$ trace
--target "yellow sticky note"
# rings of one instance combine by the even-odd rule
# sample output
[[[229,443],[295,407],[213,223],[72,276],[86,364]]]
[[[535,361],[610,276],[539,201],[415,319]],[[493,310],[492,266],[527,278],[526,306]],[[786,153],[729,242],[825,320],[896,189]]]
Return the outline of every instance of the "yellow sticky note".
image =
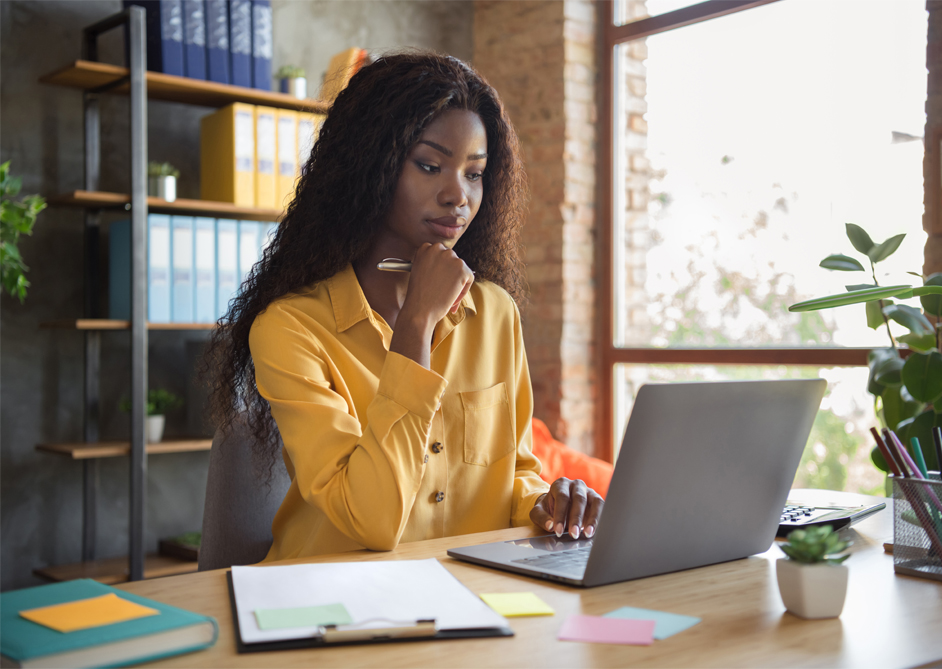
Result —
[[[69,632],[111,624],[160,614],[158,610],[140,605],[111,593],[102,596],[22,611],[19,616],[61,632]]]
[[[496,612],[506,617],[554,615],[554,610],[531,591],[522,593],[504,593],[484,594],[480,595],[481,599]]]

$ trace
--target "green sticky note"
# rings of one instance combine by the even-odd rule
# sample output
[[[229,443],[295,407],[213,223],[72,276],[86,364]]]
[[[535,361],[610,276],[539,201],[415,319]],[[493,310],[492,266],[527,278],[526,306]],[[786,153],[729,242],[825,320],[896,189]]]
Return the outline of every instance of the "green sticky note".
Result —
[[[352,619],[342,603],[307,607],[276,609],[259,609],[254,612],[259,628],[263,630],[318,626],[334,624],[339,625],[352,623]]]
[[[497,593],[480,595],[481,599],[497,613],[506,617],[554,615],[554,610],[536,595],[530,592],[521,593]]]

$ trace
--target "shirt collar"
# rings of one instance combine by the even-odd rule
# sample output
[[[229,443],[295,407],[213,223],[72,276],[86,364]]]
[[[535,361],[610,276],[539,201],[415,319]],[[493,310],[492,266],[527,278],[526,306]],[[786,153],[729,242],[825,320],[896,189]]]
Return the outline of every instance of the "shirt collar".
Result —
[[[326,280],[338,332],[343,332],[364,319],[369,320],[377,325],[371,308],[361,288],[352,265],[348,264],[344,269]],[[476,307],[470,291],[461,300],[458,311],[453,314],[449,313],[446,318],[456,325],[464,319],[466,311],[476,315]]]

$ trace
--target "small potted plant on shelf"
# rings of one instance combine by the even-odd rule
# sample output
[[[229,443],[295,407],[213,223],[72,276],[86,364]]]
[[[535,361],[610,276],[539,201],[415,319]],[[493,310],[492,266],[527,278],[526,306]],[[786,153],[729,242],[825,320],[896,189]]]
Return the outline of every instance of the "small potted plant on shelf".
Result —
[[[306,73],[304,69],[300,67],[291,65],[284,65],[276,72],[276,77],[279,81],[279,88],[280,92],[285,93],[297,98],[302,99],[307,98],[306,81]]]
[[[852,544],[843,540],[828,526],[812,527],[806,530],[799,529],[790,533],[780,547],[787,557],[777,560],[777,580],[782,601],[788,611],[799,617],[809,619],[834,618],[840,616],[845,601],[848,577],[848,568],[842,564],[850,554],[837,556]]]
[[[169,391],[162,389],[155,389],[148,392],[146,409],[147,417],[146,435],[148,443],[159,443],[162,439],[165,423],[165,416],[166,412],[177,408],[183,404],[183,399]],[[126,413],[130,413],[132,403],[126,398],[122,400],[120,408]]]
[[[148,165],[148,195],[164,199],[168,202],[172,202],[176,200],[176,182],[180,175],[179,170],[169,163],[150,162]]]

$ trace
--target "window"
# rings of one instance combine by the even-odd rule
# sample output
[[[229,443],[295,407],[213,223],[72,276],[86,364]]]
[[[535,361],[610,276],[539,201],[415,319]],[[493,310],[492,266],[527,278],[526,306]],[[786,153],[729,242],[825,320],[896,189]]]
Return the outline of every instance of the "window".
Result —
[[[825,271],[817,263],[831,252],[855,253],[844,234],[844,222],[858,223],[878,241],[904,231],[908,236],[892,261],[880,265],[880,283],[910,283],[906,271],[921,272],[925,235],[922,231],[927,15],[922,0],[876,0],[856,2],[707,2],[681,9],[677,0],[617,0],[606,23],[608,101],[602,130],[611,132],[609,174],[602,177],[610,189],[605,232],[612,252],[603,269],[608,290],[602,346],[602,378],[613,379],[602,400],[615,454],[635,390],[643,381],[697,378],[760,378],[819,374],[829,380],[829,392],[803,461],[804,484],[824,487],[846,480],[848,489],[873,492],[880,484],[868,462],[870,448],[865,429],[874,422],[872,402],[866,391],[866,350],[887,344],[886,332],[866,329],[863,307],[791,315],[786,306],[806,298],[844,291],[844,285],[870,282],[870,275]],[[843,424],[846,438],[833,431]]]

